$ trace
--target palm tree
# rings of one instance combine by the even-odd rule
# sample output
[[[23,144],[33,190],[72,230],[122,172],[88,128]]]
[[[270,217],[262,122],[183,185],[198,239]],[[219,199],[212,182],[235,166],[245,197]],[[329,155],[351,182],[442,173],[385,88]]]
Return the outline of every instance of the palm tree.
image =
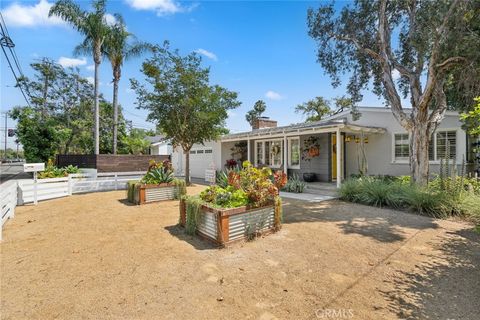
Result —
[[[94,107],[95,129],[94,127],[95,154],[99,154],[99,67],[102,56],[102,48],[109,29],[105,16],[106,8],[106,0],[93,0],[92,5],[94,10],[92,12],[88,11],[84,11],[76,4],[70,0],[58,0],[51,8],[49,12],[49,16],[57,16],[70,24],[78,31],[86,37],[81,44],[75,50],[75,54],[79,54],[84,52],[88,49],[88,53],[93,56],[95,67],[94,94],[95,98],[94,103]]]
[[[114,110],[113,129],[113,154],[117,154],[117,139],[118,117],[118,86],[121,76],[121,70],[124,61],[140,55],[146,51],[151,49],[151,45],[136,41],[135,36],[127,31],[124,21],[121,15],[117,14],[115,16],[115,23],[110,26],[103,50],[106,57],[107,57],[111,64],[113,75],[113,106]]]

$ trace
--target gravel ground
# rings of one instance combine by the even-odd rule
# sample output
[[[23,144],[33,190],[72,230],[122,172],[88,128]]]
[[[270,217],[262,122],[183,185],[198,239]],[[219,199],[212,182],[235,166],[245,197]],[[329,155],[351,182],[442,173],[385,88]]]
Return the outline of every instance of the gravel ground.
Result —
[[[284,199],[285,222],[282,231],[266,237],[220,250],[199,239],[186,236],[177,225],[178,219],[178,202],[172,201],[132,207],[125,200],[124,191],[80,195],[42,202],[35,206],[17,207],[16,216],[4,226],[4,239],[1,245],[1,319],[311,319],[477,319],[480,302],[480,236],[471,231],[471,226],[460,222],[435,220],[402,212],[332,201],[312,203]],[[198,193],[204,186],[189,187],[189,193]]]

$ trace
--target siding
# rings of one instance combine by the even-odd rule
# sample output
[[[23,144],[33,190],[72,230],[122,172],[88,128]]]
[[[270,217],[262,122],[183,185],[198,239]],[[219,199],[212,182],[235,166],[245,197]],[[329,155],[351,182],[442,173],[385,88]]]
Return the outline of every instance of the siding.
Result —
[[[302,159],[300,161],[300,169],[288,169],[289,175],[294,174],[298,175],[302,179],[303,173],[308,172],[313,172],[317,175],[317,180],[327,182],[331,181],[331,153],[330,134],[324,134],[317,134],[312,136],[317,136],[320,147],[320,153],[319,157],[313,158],[310,162]],[[305,140],[313,135],[305,135],[300,137],[300,150],[303,151],[305,144]]]

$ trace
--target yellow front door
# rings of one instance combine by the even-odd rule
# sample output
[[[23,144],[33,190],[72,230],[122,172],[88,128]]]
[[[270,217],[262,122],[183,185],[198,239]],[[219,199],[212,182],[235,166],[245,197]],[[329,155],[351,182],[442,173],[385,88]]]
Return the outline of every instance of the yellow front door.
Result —
[[[331,147],[332,153],[331,151],[332,157],[331,161],[332,171],[331,169],[332,175],[332,180],[336,180],[337,176],[337,163],[336,144],[336,134],[332,134],[331,137]]]

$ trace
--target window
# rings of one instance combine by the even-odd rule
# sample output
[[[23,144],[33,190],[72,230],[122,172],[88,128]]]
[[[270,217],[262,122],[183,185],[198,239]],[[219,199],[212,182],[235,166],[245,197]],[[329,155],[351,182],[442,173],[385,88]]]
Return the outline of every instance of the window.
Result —
[[[428,150],[429,161],[439,161],[449,156],[449,159],[456,159],[456,131],[439,131],[434,133],[431,139]],[[394,134],[394,160],[408,160],[409,154],[409,134]]]
[[[436,137],[436,160],[445,159],[449,156],[449,159],[456,159],[456,131],[444,131],[442,132],[437,132]]]
[[[190,152],[188,153],[192,154],[196,154],[196,150],[190,150]]]
[[[209,154],[213,153],[212,149],[205,149],[205,154]]]
[[[290,140],[289,138],[288,158],[288,163],[289,167],[294,168],[299,168],[300,164],[300,139],[298,138],[291,138]]]
[[[409,135],[407,134],[395,134],[394,139],[394,159],[397,160],[408,160],[409,156]]]
[[[280,167],[283,162],[283,154],[282,156],[283,145],[282,140],[269,140],[267,141],[256,141],[255,146],[256,144],[255,151],[255,164],[258,166],[264,165],[274,167]]]
[[[197,154],[203,154],[204,152],[204,150],[200,149],[198,151],[197,149]]]

